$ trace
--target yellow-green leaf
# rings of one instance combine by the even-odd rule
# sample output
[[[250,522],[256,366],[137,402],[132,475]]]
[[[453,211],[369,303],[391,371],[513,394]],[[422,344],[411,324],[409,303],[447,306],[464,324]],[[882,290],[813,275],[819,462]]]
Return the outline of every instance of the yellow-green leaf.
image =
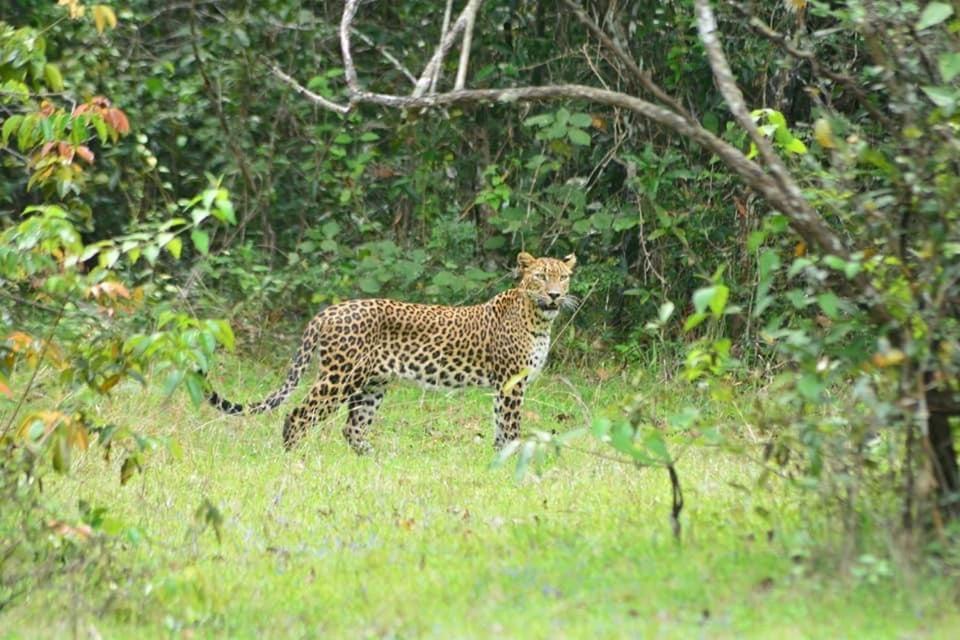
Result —
[[[92,12],[95,26],[98,32],[102,34],[106,27],[115,28],[117,24],[117,19],[115,13],[111,7],[101,4],[97,4],[92,7]]]
[[[509,378],[502,386],[501,391],[505,394],[509,393],[513,388],[527,377],[531,372],[531,367],[525,367]]]
[[[198,251],[203,255],[207,255],[209,251],[209,236],[207,232],[200,230],[195,230],[191,232],[191,240]]]
[[[62,75],[56,66],[48,63],[44,65],[44,77],[49,88],[55,91],[61,91],[64,87]]]
[[[834,139],[831,126],[828,120],[824,118],[819,118],[814,124],[814,138],[821,147],[828,149],[832,149],[836,147],[836,143]]]
[[[182,248],[182,240],[178,237],[174,237],[167,243],[165,247],[169,252],[175,259],[179,259],[181,254]]]

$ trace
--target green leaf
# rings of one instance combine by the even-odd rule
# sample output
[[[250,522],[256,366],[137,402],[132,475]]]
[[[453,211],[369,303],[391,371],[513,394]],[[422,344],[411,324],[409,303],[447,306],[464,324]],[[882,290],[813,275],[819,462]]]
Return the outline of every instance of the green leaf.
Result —
[[[227,321],[223,320],[207,320],[207,329],[211,332],[218,342],[229,350],[233,350],[235,342],[235,338],[231,327]]]
[[[938,67],[944,82],[951,82],[960,72],[960,52],[952,52],[940,55],[938,59]]]
[[[178,237],[174,237],[167,243],[165,247],[170,254],[176,259],[180,258],[182,250],[182,240]]]
[[[2,141],[5,146],[13,132],[18,129],[24,116],[20,114],[14,114],[5,120],[2,127]]]
[[[658,319],[661,324],[666,322],[672,315],[675,309],[675,304],[668,300],[659,307],[658,314]]]
[[[528,118],[523,122],[523,126],[531,126],[544,127],[554,123],[554,118],[553,114],[548,112],[543,114],[536,115]]]
[[[101,144],[106,144],[109,138],[109,133],[105,122],[101,117],[97,116],[90,119],[96,131]]]
[[[201,376],[196,373],[192,372],[186,376],[186,387],[194,407],[199,407],[202,403],[204,399],[203,380]]]
[[[151,244],[144,247],[143,252],[144,257],[145,257],[150,265],[154,265],[158,257],[160,252],[160,248],[156,245]],[[132,251],[131,254],[132,257]]]
[[[833,292],[825,292],[817,296],[817,302],[823,312],[831,319],[836,319],[839,314],[840,300]]]
[[[376,278],[369,276],[363,276],[358,281],[358,287],[364,292],[370,294],[374,294],[379,292],[381,288],[381,283]]]
[[[208,255],[209,249],[209,235],[207,232],[196,229],[191,232],[191,239],[197,251],[203,255]]]
[[[592,124],[593,120],[590,114],[580,112],[570,115],[569,124],[575,127],[582,128],[589,128]]]
[[[942,2],[930,2],[924,9],[916,25],[916,30],[922,30],[941,23],[955,13],[953,7],[949,4]]]
[[[503,384],[501,389],[502,393],[507,394],[519,383],[529,376],[532,370],[530,367],[525,367],[512,376]]]
[[[715,292],[709,303],[710,308],[714,315],[717,316],[721,315],[726,307],[729,296],[729,288],[721,284],[715,286]]]
[[[808,372],[801,377],[797,384],[797,389],[804,398],[811,401],[818,401],[824,388],[824,386],[817,375]]]
[[[596,438],[601,438],[609,434],[612,427],[612,423],[610,419],[605,417],[598,417],[593,420],[591,424],[591,431]]]
[[[52,141],[56,141],[54,135],[53,129],[53,125],[50,118],[45,117],[39,120],[43,141],[47,142]]]
[[[757,230],[750,233],[747,240],[747,249],[750,253],[755,251],[766,241],[766,233],[761,230]]]
[[[726,306],[729,295],[729,289],[724,285],[719,284],[699,289],[693,293],[693,303],[697,314],[701,314],[709,307],[715,316],[719,316],[723,311]]]
[[[112,268],[116,263],[120,255],[120,250],[116,248],[112,248],[100,255],[100,265],[108,269]]]
[[[823,258],[824,265],[825,264],[832,269],[838,271],[844,271],[847,265],[847,261],[837,256],[833,255],[828,255]]]
[[[333,221],[328,221],[321,226],[321,230],[325,237],[332,238],[336,236],[339,232],[341,228],[337,222]]]
[[[760,256],[758,260],[759,276],[761,280],[767,280],[772,273],[781,266],[781,261],[777,252],[772,249],[766,249]]]
[[[554,140],[565,136],[567,132],[567,126],[556,123],[537,134],[538,139]]]
[[[54,91],[62,91],[64,87],[62,75],[59,70],[55,65],[48,63],[44,65],[44,77],[48,87]]]
[[[131,478],[134,472],[139,468],[139,464],[135,455],[130,455],[123,460],[120,472],[120,481],[121,485],[125,485],[127,481]]]
[[[209,209],[198,207],[191,210],[191,219],[194,225],[198,225],[204,220],[211,215]]]
[[[686,321],[683,328],[685,332],[689,331],[701,324],[705,320],[707,316],[705,313],[694,313],[688,317]]]
[[[673,429],[679,431],[687,430],[695,426],[701,415],[700,409],[690,406],[685,406],[677,412],[667,416],[667,423]]]
[[[602,231],[610,228],[612,224],[613,220],[612,216],[608,213],[601,211],[594,214],[590,217],[591,223],[594,228]]]
[[[958,95],[957,90],[951,87],[941,86],[922,86],[922,90],[936,106],[946,109],[951,109],[956,106]]]
[[[715,287],[711,286],[711,287],[700,288],[694,292],[692,300],[693,299],[694,306],[697,314],[703,313],[707,307],[715,292]]]
[[[580,146],[589,146],[591,142],[590,135],[584,130],[576,128],[569,128],[567,131],[567,135],[571,143]]]
[[[662,436],[659,432],[651,430],[644,436],[644,444],[647,450],[652,454],[654,458],[658,459],[663,462],[669,464],[671,460],[666,444]]]
[[[215,218],[221,221],[229,222],[231,224],[236,224],[236,220],[233,206],[231,201],[226,198],[217,198],[216,207],[212,212]]]
[[[799,139],[794,137],[789,140],[790,141],[783,145],[785,150],[792,153],[799,154],[803,154],[807,153],[807,148],[805,144]]]
[[[70,462],[70,453],[69,444],[65,435],[62,431],[57,434],[53,443],[52,464],[54,470],[60,473],[65,473],[69,470]]]
[[[163,394],[169,397],[184,378],[185,374],[184,370],[179,368],[175,368],[170,370],[165,379],[163,386]]]
[[[787,123],[784,115],[779,111],[772,109],[764,109],[765,114],[769,123],[780,129],[787,129]]]

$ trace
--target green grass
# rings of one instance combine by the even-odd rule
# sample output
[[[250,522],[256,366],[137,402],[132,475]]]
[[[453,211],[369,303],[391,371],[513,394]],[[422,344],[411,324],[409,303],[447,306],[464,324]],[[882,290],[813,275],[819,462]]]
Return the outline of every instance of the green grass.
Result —
[[[119,460],[104,461],[95,448],[75,465],[74,474],[51,481],[46,494],[72,509],[79,495],[109,508],[112,517],[134,532],[114,563],[133,572],[117,584],[112,608],[102,615],[88,605],[103,602],[108,589],[76,598],[69,579],[34,593],[0,617],[0,636],[18,638],[77,636],[112,638],[190,637],[555,638],[939,638],[958,637],[957,584],[900,565],[874,585],[810,558],[798,563],[790,557],[814,529],[786,486],[752,497],[730,483],[749,484],[758,471],[740,459],[713,449],[688,449],[678,467],[687,497],[682,545],[671,539],[669,483],[663,471],[638,469],[588,453],[609,451],[587,436],[538,475],[515,481],[512,468],[492,468],[490,395],[481,391],[446,394],[399,386],[390,391],[371,439],[376,453],[363,459],[354,455],[340,436],[342,414],[311,435],[297,451],[286,454],[280,445],[281,412],[253,418],[222,417],[209,408],[194,410],[180,394],[169,400],[135,389],[121,390],[116,401],[100,408],[103,418],[125,422],[151,435],[177,442],[179,455],[160,449],[148,460],[145,472],[119,487]],[[556,373],[547,373],[534,385],[525,408],[525,427],[566,430],[583,423],[582,407]],[[234,360],[220,377],[229,396],[241,401],[261,397],[279,376],[279,370]],[[628,385],[617,376],[602,382],[582,377],[574,384],[587,407],[605,407],[628,393]],[[200,532],[193,513],[208,498],[224,515],[221,544],[210,529]],[[673,390],[651,384],[649,393],[670,399]]]

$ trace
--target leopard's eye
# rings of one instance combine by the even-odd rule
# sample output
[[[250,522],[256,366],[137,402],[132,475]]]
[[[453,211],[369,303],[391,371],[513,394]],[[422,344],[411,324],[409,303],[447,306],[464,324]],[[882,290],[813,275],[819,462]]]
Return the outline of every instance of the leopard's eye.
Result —
[[[538,273],[534,273],[535,280],[536,279],[540,281],[544,281],[547,279],[546,278],[545,274],[541,272],[536,272]]]

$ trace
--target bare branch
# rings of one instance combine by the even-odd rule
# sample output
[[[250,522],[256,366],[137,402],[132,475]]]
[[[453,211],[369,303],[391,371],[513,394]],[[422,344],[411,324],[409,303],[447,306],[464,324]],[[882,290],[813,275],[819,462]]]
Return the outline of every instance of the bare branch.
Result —
[[[467,69],[468,69],[473,30],[475,25],[476,14],[480,3],[469,4],[465,10],[465,24],[461,48],[461,53],[458,65],[458,69],[454,87],[454,90],[462,90],[465,85]]]
[[[425,67],[411,96],[416,97],[422,96],[429,88],[431,79],[455,40],[466,27],[468,15],[475,14],[483,0],[469,0],[467,5],[461,12],[451,28],[442,38],[433,56]],[[355,4],[358,0],[348,0],[348,4]]]
[[[272,73],[292,87],[298,94],[302,95],[323,108],[332,111],[343,114],[349,113],[353,105],[342,105],[331,101],[311,91],[299,83],[272,63],[267,63]]]
[[[478,89],[454,91],[417,97],[375,93],[363,91],[352,95],[351,104],[365,103],[397,108],[429,108],[458,103],[483,102],[507,103],[567,99],[581,99],[613,107],[625,108],[644,116],[684,136],[692,139],[708,150],[716,154],[751,186],[761,191],[778,206],[786,205],[776,183],[755,163],[746,158],[739,150],[711,133],[696,123],[691,123],[669,109],[623,93],[582,85],[571,84],[493,89]]]
[[[341,54],[343,58],[345,80],[351,92],[355,92],[360,90],[356,69],[352,57],[350,39],[352,28],[352,23],[355,17],[360,0],[347,0],[342,16],[339,30],[341,45]]]
[[[452,11],[452,6],[453,0],[446,0],[445,10],[441,30],[441,42],[446,35],[449,29],[450,22]],[[435,91],[441,75],[442,67],[438,66],[431,80],[430,87],[430,93],[436,92]]]

